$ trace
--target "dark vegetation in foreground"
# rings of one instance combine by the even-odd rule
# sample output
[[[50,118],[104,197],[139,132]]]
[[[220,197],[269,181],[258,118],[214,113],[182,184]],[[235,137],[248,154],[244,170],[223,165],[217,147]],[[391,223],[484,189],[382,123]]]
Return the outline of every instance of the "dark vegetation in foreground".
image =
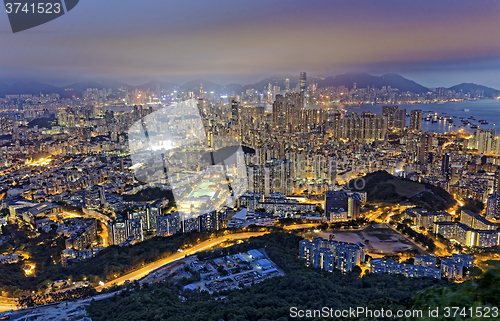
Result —
[[[131,246],[122,247],[116,246],[110,246],[98,253],[95,257],[71,266],[64,267],[60,264],[54,264],[52,260],[64,249],[64,240],[60,238],[53,231],[54,241],[46,236],[39,237],[47,237],[48,241],[39,244],[30,242],[26,236],[26,248],[36,263],[35,277],[26,277],[23,270],[23,263],[11,264],[0,264],[0,291],[5,291],[10,296],[18,297],[25,291],[36,291],[41,294],[56,281],[69,279],[73,282],[78,281],[89,281],[93,286],[97,286],[99,281],[109,281],[144,265],[169,256],[177,252],[177,250],[209,239],[213,237],[219,237],[227,233],[236,233],[244,231],[237,229],[227,229],[217,231],[195,232],[184,234],[178,234],[167,237],[155,237]],[[244,232],[261,231],[276,231],[280,228],[249,227]],[[52,247],[50,242],[57,242],[61,243],[59,247]],[[38,241],[38,237],[30,240]],[[15,246],[22,246],[23,243]]]
[[[464,282],[447,287],[430,288],[417,293],[411,301],[413,307],[427,310],[429,306],[432,309],[439,307],[441,311],[440,318],[422,318],[418,320],[500,320],[500,314],[499,308],[500,298],[500,265],[488,270],[478,277]],[[443,313],[443,307],[461,307],[454,318],[444,318]],[[478,311],[482,312],[482,317],[479,317]],[[473,312],[472,318],[469,307]],[[465,311],[461,310],[465,307]]]
[[[358,188],[363,191],[367,192],[367,201],[376,203],[378,202],[390,204],[398,204],[408,202],[431,211],[437,211],[449,209],[454,206],[456,202],[452,196],[442,188],[426,183],[417,183],[424,186],[425,190],[409,198],[398,193],[395,185],[388,181],[394,180],[405,181],[410,183],[417,184],[416,182],[398,178],[385,171],[377,171],[364,176],[362,179],[365,182],[362,185],[359,179],[350,181],[346,186],[354,190]]]
[[[410,307],[409,301],[417,291],[436,286],[448,286],[449,282],[428,278],[410,279],[400,275],[369,275],[359,278],[359,268],[354,272],[343,274],[337,270],[332,273],[318,269],[306,267],[298,258],[298,242],[302,238],[293,234],[273,233],[256,238],[252,238],[249,242],[218,250],[199,254],[200,260],[263,247],[271,259],[288,274],[283,277],[275,277],[258,284],[238,290],[227,291],[211,295],[206,292],[190,291],[182,291],[178,285],[167,283],[140,286],[136,283],[128,285],[127,290],[107,300],[92,303],[87,309],[93,321],[104,320],[108,321],[119,320],[228,320],[290,320],[290,307],[301,309],[320,309],[324,306],[335,309],[347,309],[351,307],[363,306],[374,309],[405,309]]]

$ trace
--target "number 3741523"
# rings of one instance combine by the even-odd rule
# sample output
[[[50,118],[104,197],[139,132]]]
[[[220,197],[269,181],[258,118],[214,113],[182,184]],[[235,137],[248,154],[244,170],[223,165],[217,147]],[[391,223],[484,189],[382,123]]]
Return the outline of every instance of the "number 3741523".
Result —
[[[61,3],[39,3],[35,4],[35,3],[30,4],[26,3],[18,3],[14,2],[5,4],[7,13],[10,14],[12,13],[17,14],[28,13],[49,14],[53,14],[51,13],[57,14],[61,12]]]

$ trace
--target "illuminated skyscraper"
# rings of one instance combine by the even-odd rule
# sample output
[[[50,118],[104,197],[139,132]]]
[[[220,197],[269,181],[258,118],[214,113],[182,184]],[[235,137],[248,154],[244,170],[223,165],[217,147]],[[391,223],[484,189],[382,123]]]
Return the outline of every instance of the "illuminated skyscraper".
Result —
[[[119,222],[117,221],[113,222],[109,221],[107,225],[108,231],[108,244],[106,245],[118,245],[121,243],[126,241],[128,236],[127,227],[125,222]]]
[[[336,183],[337,177],[337,166],[338,164],[336,155],[332,155],[327,157],[327,180],[328,184],[333,185]]]
[[[500,196],[497,192],[493,192],[495,193],[489,195],[487,200],[486,213],[486,218],[490,220],[495,219],[499,219],[500,217]]]
[[[307,96],[306,77],[306,72],[301,72],[300,75],[300,93],[302,98],[303,106],[304,108],[307,104]]]
[[[418,151],[418,163],[422,165],[427,165],[429,160],[429,153],[432,149],[432,136],[426,133],[421,136],[420,141],[420,145]]]
[[[85,193],[85,206],[88,208],[99,208],[105,206],[106,202],[105,195],[105,190],[103,186],[98,186],[96,185],[91,188],[86,190]]]
[[[443,154],[441,168],[443,176],[445,176],[448,180],[450,173],[450,155],[448,154]]]
[[[176,233],[179,231],[180,225],[179,213],[177,212],[173,212],[175,213],[171,213],[163,215],[157,217],[157,236],[168,236]]]
[[[382,115],[386,117],[387,119],[387,128],[390,129],[398,129],[402,130],[405,128],[406,124],[406,109],[404,109],[400,110],[398,106],[383,106],[382,109]]]
[[[495,173],[494,184],[494,192],[498,194],[500,194],[500,168],[498,168]]]
[[[293,133],[301,123],[302,118],[301,107],[301,103],[302,95],[295,93],[290,93],[285,96],[277,95],[275,100],[273,104],[273,127],[280,132]]]
[[[285,160],[281,162],[281,171],[280,176],[281,180],[280,185],[280,191],[285,194],[290,195],[293,193],[293,172],[294,168],[293,163],[289,160]]]
[[[232,99],[230,103],[231,107],[231,120],[232,126],[236,128],[239,124],[239,103],[233,99]]]
[[[367,141],[384,140],[387,132],[386,118],[382,116],[368,112],[363,112],[360,117],[356,113],[352,113],[346,117],[339,120],[338,122],[334,120],[333,128],[334,136],[336,136],[335,132],[339,131],[340,138],[352,140],[356,140],[358,139]],[[340,125],[340,131],[336,128]]]
[[[412,110],[410,116],[410,130],[413,130],[417,131],[421,130],[422,116],[422,110]]]

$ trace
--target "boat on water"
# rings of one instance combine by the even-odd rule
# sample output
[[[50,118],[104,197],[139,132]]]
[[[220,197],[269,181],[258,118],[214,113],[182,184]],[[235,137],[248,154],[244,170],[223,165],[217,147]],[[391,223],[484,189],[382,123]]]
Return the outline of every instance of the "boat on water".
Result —
[[[471,125],[470,128],[473,129],[477,129],[480,127],[476,125]]]

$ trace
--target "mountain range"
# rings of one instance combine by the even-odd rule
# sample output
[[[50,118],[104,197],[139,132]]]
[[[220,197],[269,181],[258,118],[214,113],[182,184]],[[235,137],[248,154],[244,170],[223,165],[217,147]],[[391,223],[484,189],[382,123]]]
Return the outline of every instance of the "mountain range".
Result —
[[[208,81],[199,79],[180,85],[174,83],[154,80],[142,85],[134,86],[119,81],[107,81],[97,82],[91,81],[75,83],[67,86],[59,87],[39,82],[18,82],[11,85],[4,83],[0,83],[0,96],[20,94],[58,93],[62,98],[80,97],[87,88],[95,88],[99,89],[110,88],[116,91],[120,89],[131,90],[137,89],[142,91],[159,89],[172,91],[177,90],[198,92],[202,87],[205,92],[213,91],[222,94],[239,94],[249,89],[260,90],[267,89],[269,84],[273,86],[279,86],[282,91],[286,88],[286,82],[284,77],[270,77],[253,84],[242,85],[236,84],[221,85]],[[389,86],[403,92],[424,93],[432,90],[402,76],[394,73],[377,76],[364,73],[347,73],[330,77],[314,77],[308,80],[309,83],[317,83],[319,87],[337,87],[344,86],[351,90],[356,84],[357,88],[380,88]],[[480,85],[469,83],[464,83],[447,88],[456,92],[469,92],[479,90],[484,90],[484,96],[493,97],[500,95],[500,90]],[[289,84],[291,90],[295,89],[299,81],[299,77],[289,77]]]

